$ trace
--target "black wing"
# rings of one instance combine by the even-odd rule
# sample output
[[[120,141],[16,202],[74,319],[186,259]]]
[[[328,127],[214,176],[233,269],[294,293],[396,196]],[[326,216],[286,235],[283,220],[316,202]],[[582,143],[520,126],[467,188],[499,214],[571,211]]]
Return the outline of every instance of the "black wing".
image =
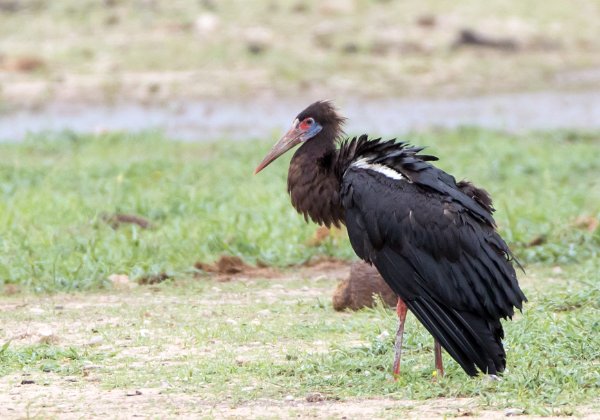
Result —
[[[476,366],[483,371],[493,374],[504,369],[505,356],[501,341],[503,333],[499,318],[513,316],[515,306],[520,309],[525,298],[518,285],[508,248],[494,229],[490,211],[492,206],[476,194],[468,195],[470,184],[457,185],[452,177],[422,160],[409,149],[397,144],[391,152],[410,151],[412,156],[399,153],[384,160],[367,160],[372,168],[384,165],[397,171],[404,179],[394,179],[365,165],[359,166],[348,163],[342,177],[342,199],[348,231],[353,248],[360,257],[375,264],[381,275],[431,333],[471,376],[477,373]]]

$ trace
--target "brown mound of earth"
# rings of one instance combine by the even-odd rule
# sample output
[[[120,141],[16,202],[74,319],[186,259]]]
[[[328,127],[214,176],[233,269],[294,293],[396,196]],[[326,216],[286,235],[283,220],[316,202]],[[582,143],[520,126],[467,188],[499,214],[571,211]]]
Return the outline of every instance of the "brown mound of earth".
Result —
[[[470,47],[476,47],[489,48],[510,51],[515,51],[519,48],[519,44],[514,39],[507,37],[495,37],[475,31],[471,29],[465,28],[460,31],[456,40],[453,46],[455,48],[467,46]]]
[[[111,215],[104,214],[100,217],[114,229],[118,229],[122,224],[134,224],[138,226],[143,229],[151,228],[152,226],[150,221],[140,216],[129,214],[116,213]]]
[[[380,296],[385,303],[390,306],[395,306],[398,298],[387,285],[373,266],[363,262],[351,263],[329,257],[314,257],[302,264],[288,267],[292,271],[267,266],[261,262],[256,266],[250,265],[237,256],[222,255],[215,263],[195,262],[194,267],[210,275],[215,279],[222,282],[234,280],[244,281],[253,278],[281,279],[302,278],[316,278],[324,276],[333,280],[343,279],[338,285],[333,295],[333,306],[335,310],[340,311],[347,309],[356,310],[366,307],[373,307],[376,301],[375,296]]]
[[[0,70],[11,72],[20,73],[29,73],[34,72],[43,68],[47,65],[46,64],[43,59],[33,56],[7,57],[0,56]]]
[[[333,296],[333,306],[336,311],[341,311],[346,309],[357,310],[366,307],[373,307],[375,303],[375,296],[379,295],[386,304],[390,306],[395,306],[397,302],[397,298],[395,294],[384,281],[377,271],[374,267],[364,262],[357,262],[351,265],[350,276],[338,284]]]
[[[588,232],[593,233],[597,229],[600,224],[600,221],[596,218],[592,216],[578,216],[574,222],[574,226],[578,228],[587,230]]]
[[[259,261],[256,267],[243,261],[240,257],[234,256],[223,255],[213,264],[198,261],[194,265],[195,268],[215,276],[218,281],[229,281],[235,279],[241,279],[251,277],[257,277],[270,278],[277,277],[281,275],[278,270],[268,266],[264,263]]]
[[[251,265],[243,261],[240,257],[223,255],[214,263],[207,263],[199,261],[194,264],[195,268],[211,275],[219,281],[242,280],[250,278],[267,278],[271,279],[282,278],[294,278],[298,277],[309,278],[315,278],[321,276],[331,277],[334,281],[346,276],[349,269],[349,262],[327,257],[318,257],[312,258],[304,263],[283,268],[272,267],[259,260],[256,266]]]
[[[332,257],[324,256],[317,256],[311,258],[298,266],[302,267],[313,268],[318,268],[325,269],[329,268],[346,267],[350,265],[349,262]],[[294,267],[293,265],[289,267]]]
[[[212,264],[205,263],[201,262],[196,262],[194,265],[195,268],[209,273],[226,274],[235,274],[240,273],[244,271],[248,271],[256,268],[245,263],[240,257],[223,255],[218,259],[216,263]]]
[[[148,275],[141,277],[137,280],[138,284],[143,285],[151,285],[160,283],[171,278],[168,274],[163,272],[163,273]]]

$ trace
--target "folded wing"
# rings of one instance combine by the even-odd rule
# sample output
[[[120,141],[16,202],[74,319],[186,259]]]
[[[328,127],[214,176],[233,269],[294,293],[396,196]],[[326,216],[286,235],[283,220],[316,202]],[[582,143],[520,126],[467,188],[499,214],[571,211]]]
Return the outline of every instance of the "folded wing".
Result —
[[[409,148],[402,143],[384,142],[379,144],[388,150],[372,154],[378,158],[371,158],[369,152],[360,153],[360,143],[354,153],[355,159],[347,164],[343,171],[341,197],[345,212],[345,220],[353,248],[360,257],[373,263],[386,281],[430,332],[470,375],[476,375],[477,369],[494,375],[505,368],[505,356],[501,341],[503,333],[499,319],[513,316],[515,308],[521,309],[525,297],[519,287],[508,247],[495,230],[491,205],[487,196],[468,183],[457,184],[451,176],[428,163],[433,157],[417,155],[420,149]]]

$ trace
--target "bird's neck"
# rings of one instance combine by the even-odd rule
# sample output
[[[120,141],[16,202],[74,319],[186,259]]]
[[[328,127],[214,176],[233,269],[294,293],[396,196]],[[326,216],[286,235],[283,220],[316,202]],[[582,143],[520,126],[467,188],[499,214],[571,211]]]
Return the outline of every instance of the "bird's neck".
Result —
[[[328,226],[332,225],[339,226],[343,221],[343,210],[339,198],[340,183],[335,174],[334,167],[337,156],[334,137],[330,135],[324,138],[313,138],[302,145],[295,153],[291,160],[288,175],[288,189],[293,207],[307,219],[310,217],[314,222]]]

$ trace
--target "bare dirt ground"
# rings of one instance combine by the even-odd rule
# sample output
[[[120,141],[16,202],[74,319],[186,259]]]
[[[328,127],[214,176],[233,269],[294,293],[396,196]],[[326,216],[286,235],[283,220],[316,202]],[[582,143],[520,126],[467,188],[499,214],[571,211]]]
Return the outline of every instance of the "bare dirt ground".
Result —
[[[139,369],[152,370],[156,363],[178,366],[177,356],[184,354],[198,359],[214,350],[209,347],[191,348],[179,331],[179,327],[170,327],[172,338],[165,334],[163,319],[185,324],[181,317],[184,309],[188,321],[212,314],[229,305],[258,301],[269,302],[291,301],[295,299],[322,297],[329,300],[336,281],[345,278],[349,271],[349,264],[332,261],[323,262],[289,273],[268,269],[246,269],[228,275],[220,274],[211,279],[199,279],[207,283],[202,293],[182,290],[176,283],[167,287],[122,285],[120,289],[94,294],[66,294],[50,296],[13,295],[0,299],[0,314],[3,320],[0,335],[16,347],[46,343],[90,349],[97,353],[119,352],[113,360],[96,362],[84,360],[80,371],[67,375],[35,369],[23,369],[0,378],[0,417],[8,419],[31,418],[167,418],[171,417],[238,418],[440,418],[459,416],[490,419],[523,414],[512,410],[484,410],[473,398],[442,398],[420,401],[389,398],[348,398],[337,400],[318,394],[302,396],[287,396],[282,399],[258,398],[243,402],[228,398],[218,401],[208,389],[179,389],[164,378],[158,386],[132,387],[126,386],[128,373]],[[256,278],[269,278],[268,288],[252,287],[238,291],[221,289],[234,283],[254,285]],[[593,407],[582,407],[578,413],[587,418],[597,418]],[[157,353],[155,347],[161,339],[166,341]],[[125,382],[109,377],[125,374]],[[270,353],[278,350],[266,349]]]
[[[67,381],[62,384],[51,386],[27,385],[17,385],[0,396],[0,415],[6,419],[31,417],[72,419],[79,418],[165,418],[179,416],[192,417],[244,419],[267,418],[322,418],[355,419],[401,418],[429,419],[453,417],[463,417],[487,419],[498,419],[519,414],[508,411],[498,411],[478,410],[472,399],[464,398],[452,399],[444,398],[426,402],[385,398],[375,399],[350,399],[343,401],[325,401],[309,402],[305,400],[280,401],[265,399],[235,406],[226,402],[218,404],[204,402],[201,395],[163,393],[158,389],[142,389],[129,391],[117,390],[105,390],[93,384],[72,382]],[[591,419],[595,416],[590,412],[582,417]],[[518,419],[528,419],[533,417],[520,415]],[[2,383],[0,387],[5,388],[7,383]],[[545,417],[551,419],[560,417]]]

